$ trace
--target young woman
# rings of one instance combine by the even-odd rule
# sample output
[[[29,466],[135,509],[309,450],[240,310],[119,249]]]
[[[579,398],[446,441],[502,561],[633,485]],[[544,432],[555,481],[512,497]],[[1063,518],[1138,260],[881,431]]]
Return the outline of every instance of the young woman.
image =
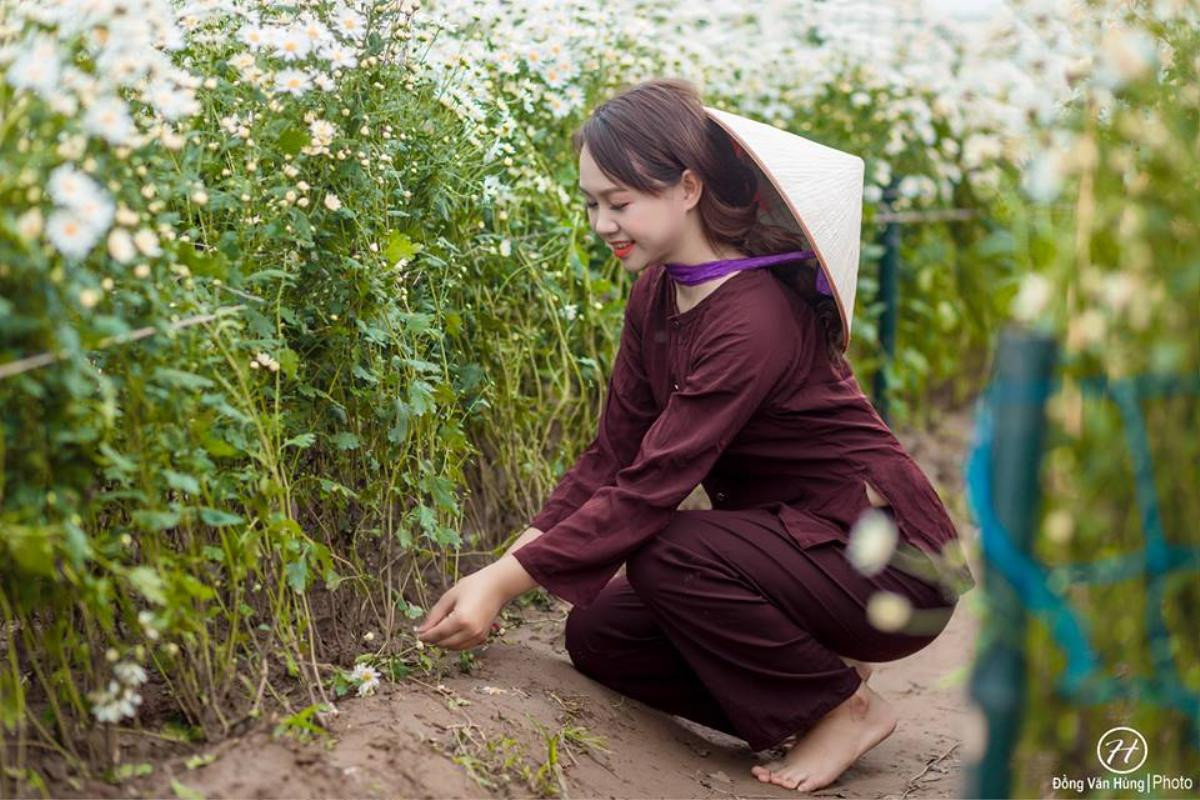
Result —
[[[457,583],[436,602],[417,634],[425,642],[456,650],[482,644],[503,604],[538,584],[574,605],[566,622],[566,647],[577,669],[629,697],[744,739],[756,752],[793,742],[783,758],[751,768],[760,780],[806,791],[824,787],[895,728],[896,713],[867,683],[868,663],[898,659],[927,646],[945,626],[960,594],[974,584],[960,553],[948,569],[942,552],[957,545],[957,532],[931,484],[866,399],[843,355],[849,326],[807,240],[797,230],[764,222],[759,213],[785,166],[739,143],[707,111],[690,82],[662,78],[637,85],[598,107],[573,138],[590,225],[635,276],[598,433],[526,530],[502,558]],[[850,532],[865,513],[886,518],[907,562],[856,570],[846,555]],[[679,503],[700,483],[712,501],[712,510],[678,510]],[[858,216],[852,217],[852,270],[857,267]],[[880,595],[894,613],[881,615],[871,606]]]

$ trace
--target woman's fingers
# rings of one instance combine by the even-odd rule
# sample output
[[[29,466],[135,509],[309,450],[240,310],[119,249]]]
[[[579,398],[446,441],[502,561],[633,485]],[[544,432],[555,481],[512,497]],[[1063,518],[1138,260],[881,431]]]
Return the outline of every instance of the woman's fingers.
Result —
[[[463,624],[457,615],[452,611],[426,632],[419,634],[419,638],[426,643],[445,647],[444,642],[451,637],[461,632]]]
[[[439,646],[445,649],[459,650],[472,648],[483,643],[480,636],[475,632],[467,630],[463,630],[448,637]]]
[[[454,605],[456,586],[452,588],[443,594],[431,609],[425,620],[414,629],[423,640],[427,633],[450,613]]]

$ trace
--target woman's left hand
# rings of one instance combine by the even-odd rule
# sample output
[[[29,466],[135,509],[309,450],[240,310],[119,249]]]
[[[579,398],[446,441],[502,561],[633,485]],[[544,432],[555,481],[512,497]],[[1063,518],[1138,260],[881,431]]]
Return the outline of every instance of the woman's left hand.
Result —
[[[423,642],[448,649],[469,649],[484,643],[490,633],[493,621],[510,597],[501,584],[500,573],[489,567],[464,577],[442,595],[432,608],[425,621],[415,628],[418,638]]]

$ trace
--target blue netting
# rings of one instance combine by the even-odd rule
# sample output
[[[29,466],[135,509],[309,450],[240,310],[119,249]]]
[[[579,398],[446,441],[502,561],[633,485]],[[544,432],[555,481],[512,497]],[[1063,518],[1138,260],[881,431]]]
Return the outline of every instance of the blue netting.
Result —
[[[1120,411],[1134,472],[1136,493],[1146,544],[1138,551],[1087,563],[1048,567],[1019,550],[995,512],[990,469],[994,438],[993,407],[998,402],[1025,402],[1041,404],[1058,388],[1059,380],[1019,383],[993,382],[977,404],[974,441],[966,466],[966,488],[970,507],[980,528],[982,550],[989,567],[1004,575],[1028,609],[1047,619],[1053,636],[1067,657],[1067,665],[1054,687],[1062,696],[1081,704],[1098,704],[1120,698],[1144,700],[1180,710],[1191,717],[1196,746],[1200,748],[1200,694],[1183,685],[1170,652],[1169,633],[1162,610],[1166,577],[1175,570],[1200,569],[1200,547],[1173,545],[1165,539],[1146,428],[1139,401],[1142,396],[1200,392],[1200,376],[1139,375],[1113,381],[1099,376],[1078,382],[1083,392],[1112,398]],[[1116,678],[1105,672],[1090,642],[1084,623],[1067,601],[1061,588],[1073,583],[1109,583],[1143,575],[1147,586],[1145,627],[1154,671],[1151,677]]]

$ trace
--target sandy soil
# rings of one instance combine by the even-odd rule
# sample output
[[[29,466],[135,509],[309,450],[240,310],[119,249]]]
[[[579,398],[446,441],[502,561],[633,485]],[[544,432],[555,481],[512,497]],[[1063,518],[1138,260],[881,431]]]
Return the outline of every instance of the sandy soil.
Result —
[[[212,756],[210,764],[188,769],[184,754],[160,760],[151,776],[105,790],[105,794],[188,797],[190,789],[206,797],[525,797],[555,793],[567,798],[782,798],[795,792],[757,781],[749,767],[778,753],[752,753],[742,741],[662,713],[620,695],[574,670],[563,646],[563,624],[568,606],[555,599],[549,611],[524,608],[523,619],[476,651],[477,664],[470,673],[445,678],[438,684],[415,680],[383,685],[376,696],[343,699],[329,725],[330,736],[307,742],[273,735],[270,721],[244,735],[194,752]],[[873,798],[959,797],[968,714],[965,692],[966,668],[974,651],[979,587],[965,595],[945,632],[927,648],[905,659],[876,665],[870,684],[897,708],[901,720],[895,732],[816,796]],[[965,522],[961,494],[961,460],[968,442],[969,421],[965,413],[947,418],[935,434],[899,437],[931,476],[959,524],[975,562],[974,528]],[[549,759],[547,742],[554,741],[557,758]]]

